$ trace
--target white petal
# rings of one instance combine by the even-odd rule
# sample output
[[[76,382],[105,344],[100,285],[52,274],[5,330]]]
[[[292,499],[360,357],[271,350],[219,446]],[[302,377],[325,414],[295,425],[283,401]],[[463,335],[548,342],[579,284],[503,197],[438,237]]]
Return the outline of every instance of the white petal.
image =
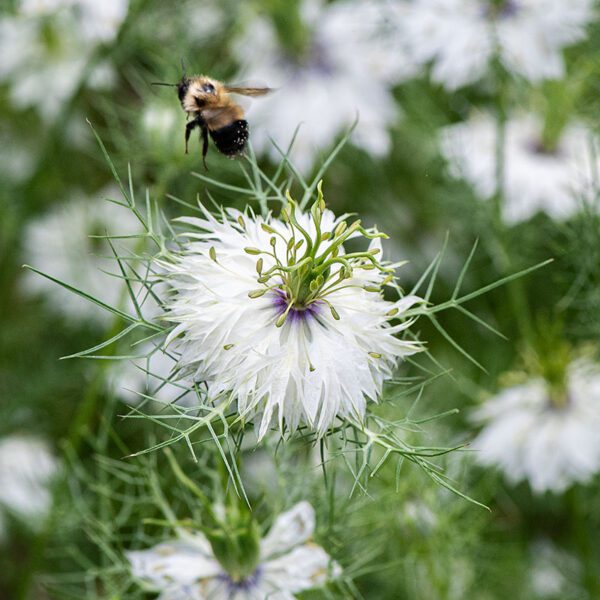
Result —
[[[319,546],[311,544],[305,544],[278,558],[269,561],[263,565],[264,571],[264,577],[274,588],[296,593],[323,585],[327,580],[331,560],[328,554]]]
[[[287,511],[278,516],[270,530],[261,543],[261,556],[265,559],[286,552],[310,539],[315,529],[315,512],[312,506],[306,501],[302,501]]]
[[[129,551],[126,555],[131,564],[133,575],[160,589],[166,590],[179,588],[183,586],[191,586],[203,579],[212,577],[220,572],[221,568],[210,552],[210,546],[203,536],[198,534],[185,540],[174,540],[160,544],[151,549],[139,551]]]

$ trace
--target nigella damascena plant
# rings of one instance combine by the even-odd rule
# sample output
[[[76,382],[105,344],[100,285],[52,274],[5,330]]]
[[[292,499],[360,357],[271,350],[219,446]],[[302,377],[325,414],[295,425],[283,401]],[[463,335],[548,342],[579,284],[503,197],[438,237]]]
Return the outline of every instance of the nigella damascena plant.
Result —
[[[378,401],[384,381],[391,377],[399,361],[421,349],[419,343],[401,338],[413,320],[403,317],[409,308],[422,300],[415,296],[402,296],[393,276],[396,265],[381,261],[381,239],[386,236],[375,229],[365,229],[358,220],[348,224],[347,215],[337,218],[326,207],[319,187],[319,198],[308,213],[301,212],[291,198],[279,218],[255,216],[250,210],[223,209],[217,218],[202,207],[202,217],[177,219],[190,227],[181,251],[160,262],[172,290],[165,302],[165,319],[174,324],[166,343],[179,357],[178,365],[182,376],[205,383],[210,398],[233,402],[241,418],[257,422],[259,439],[275,424],[283,433],[305,425],[323,436],[339,417],[360,422],[365,415],[367,400]],[[369,244],[365,250],[346,252],[343,245],[352,238],[363,238]],[[394,301],[384,298],[385,287],[398,295]]]

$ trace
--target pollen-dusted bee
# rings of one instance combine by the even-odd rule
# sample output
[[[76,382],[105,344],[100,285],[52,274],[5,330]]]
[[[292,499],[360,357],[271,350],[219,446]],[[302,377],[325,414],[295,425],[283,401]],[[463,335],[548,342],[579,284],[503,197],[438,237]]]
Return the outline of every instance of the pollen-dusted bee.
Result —
[[[176,87],[181,105],[188,117],[193,119],[187,123],[185,131],[185,151],[188,152],[188,143],[191,133],[196,127],[200,127],[203,144],[202,158],[206,169],[206,157],[208,150],[208,138],[209,134],[218,150],[225,155],[232,158],[243,152],[249,135],[248,124],[244,117],[244,109],[231,98],[230,94],[234,93],[253,97],[265,95],[273,90],[267,87],[247,87],[240,85],[226,85],[221,82],[204,75],[188,77],[184,75],[178,84],[157,83],[154,85],[164,85]]]

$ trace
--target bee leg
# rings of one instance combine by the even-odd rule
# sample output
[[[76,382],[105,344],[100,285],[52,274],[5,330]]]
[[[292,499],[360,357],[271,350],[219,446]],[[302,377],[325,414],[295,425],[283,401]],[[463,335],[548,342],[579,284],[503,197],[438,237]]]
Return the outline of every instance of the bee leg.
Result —
[[[203,125],[201,134],[202,136],[203,142],[202,157],[205,170],[207,171],[209,170],[206,163],[206,157],[208,150],[209,145],[208,128]]]
[[[196,120],[190,121],[192,122],[187,123],[185,131],[185,152],[187,155],[188,151],[188,144],[190,136],[192,131],[195,127],[200,126],[200,123]]]

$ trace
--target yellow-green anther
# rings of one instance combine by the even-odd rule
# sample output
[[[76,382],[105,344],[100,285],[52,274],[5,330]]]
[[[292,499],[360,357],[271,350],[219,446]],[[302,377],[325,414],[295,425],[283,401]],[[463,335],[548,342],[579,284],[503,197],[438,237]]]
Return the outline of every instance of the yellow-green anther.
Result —
[[[319,287],[317,280],[312,280],[309,285],[309,288],[311,292],[315,292]]]
[[[381,284],[382,285],[386,285],[393,281],[393,276],[392,274],[388,274],[383,280]]]
[[[341,221],[336,227],[334,231],[334,236],[337,237],[341,236],[343,234],[347,227],[347,223],[345,221]]]
[[[317,282],[318,287],[321,287],[324,283],[324,278],[322,275],[318,275],[315,281]]]
[[[270,238],[270,245],[274,248],[276,244],[276,237],[274,236]]]
[[[238,222],[241,227],[245,230],[246,228],[245,222],[242,216],[243,215],[239,215],[237,219]]]
[[[291,250],[293,247],[295,242],[295,238],[293,237],[289,239],[287,245],[287,251],[291,251]]]
[[[259,258],[256,264],[256,270],[259,275],[261,275],[263,267],[263,258]]]
[[[235,345],[231,343],[229,344],[227,344],[223,346],[223,349],[227,351],[228,350],[229,350]]]
[[[363,289],[368,292],[376,293],[380,292],[380,287],[376,286],[364,286],[364,288]]]
[[[321,218],[321,212],[319,208],[319,203],[317,200],[311,207],[311,211],[310,211],[314,221],[316,225],[320,224]]]
[[[275,234],[276,232],[274,228],[269,225],[265,223],[261,223],[261,226],[262,230],[266,232],[271,234]]]
[[[332,233],[330,232],[324,232],[322,235],[322,240],[325,241],[329,240],[331,237]]]
[[[248,296],[253,299],[258,298],[264,295],[268,290],[268,288],[263,288],[254,290],[248,292]]]
[[[288,311],[285,312],[279,316],[275,324],[277,328],[278,327],[282,327],[285,322],[287,317]]]
[[[316,369],[312,363],[309,363],[309,370],[310,372],[314,372]]]
[[[394,308],[392,309],[386,313],[386,316],[394,317],[397,313],[398,315],[399,310],[398,308]]]
[[[296,244],[295,249],[297,252],[304,242],[304,240],[301,240]]]
[[[349,232],[352,232],[361,227],[361,221],[362,220],[358,219],[351,224],[349,228]]]
[[[373,248],[369,250],[368,249],[368,254],[375,255],[379,254],[381,251],[381,249],[379,248]]]
[[[257,279],[258,283],[264,283],[268,282],[271,277],[270,275],[263,275]]]
[[[360,268],[364,270],[373,270],[377,267],[371,263],[367,263],[369,264],[360,265]]]
[[[283,222],[288,223],[289,221],[289,216],[288,212],[286,208],[283,208],[280,213],[280,217]]]
[[[339,254],[339,248],[337,245],[334,249],[333,247],[332,253],[331,253],[334,258],[338,256]]]
[[[375,359],[379,359],[383,357],[382,356],[380,353],[373,352],[369,352],[368,355]]]
[[[317,187],[318,197],[317,201],[319,205],[319,207],[322,213],[326,208],[326,206],[322,190],[323,181],[322,179],[318,182]]]
[[[257,248],[249,247],[247,247],[243,250],[248,254],[253,255],[257,255],[261,254],[262,251]]]
[[[209,251],[209,255],[211,259],[215,262],[217,262],[217,258],[216,251],[214,247],[210,247]]]
[[[329,304],[329,307],[332,315],[335,320],[340,320],[340,317],[333,305]]]

